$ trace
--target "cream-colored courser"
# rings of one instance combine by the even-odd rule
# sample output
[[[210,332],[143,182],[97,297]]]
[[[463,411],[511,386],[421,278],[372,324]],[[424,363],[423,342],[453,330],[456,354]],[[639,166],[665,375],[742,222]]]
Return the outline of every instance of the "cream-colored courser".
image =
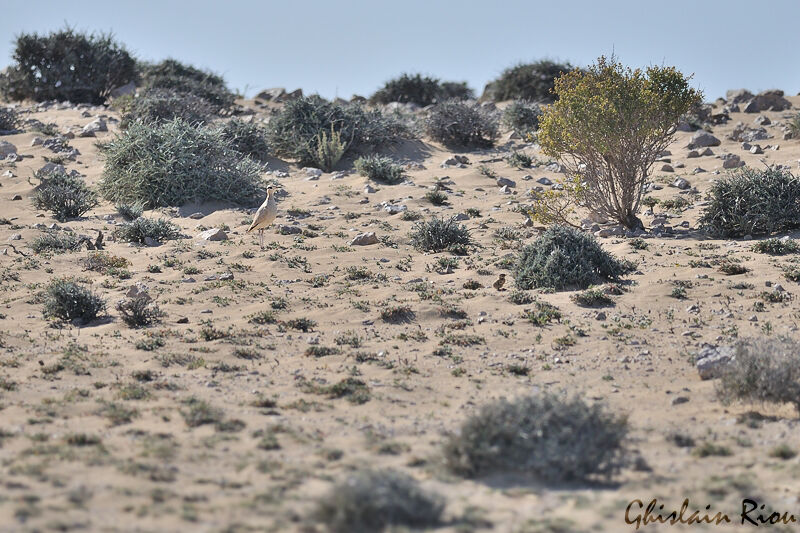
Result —
[[[246,232],[250,233],[257,230],[259,231],[260,243],[261,248],[263,248],[263,234],[265,230],[275,219],[277,215],[277,206],[274,195],[275,191],[270,185],[267,189],[267,196],[264,202],[259,208],[255,214],[253,222]]]

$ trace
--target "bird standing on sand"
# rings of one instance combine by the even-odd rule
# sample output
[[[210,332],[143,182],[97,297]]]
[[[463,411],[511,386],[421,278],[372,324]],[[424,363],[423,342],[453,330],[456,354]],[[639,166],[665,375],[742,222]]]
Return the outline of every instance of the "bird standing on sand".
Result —
[[[256,213],[253,221],[251,225],[245,232],[249,233],[257,229],[259,231],[260,243],[261,248],[263,249],[263,235],[264,231],[275,219],[277,215],[277,206],[274,194],[275,191],[271,185],[267,189],[267,196],[264,202],[259,208]]]
[[[501,273],[498,278],[493,284],[493,286],[496,290],[501,291],[503,286],[505,282],[505,274]]]

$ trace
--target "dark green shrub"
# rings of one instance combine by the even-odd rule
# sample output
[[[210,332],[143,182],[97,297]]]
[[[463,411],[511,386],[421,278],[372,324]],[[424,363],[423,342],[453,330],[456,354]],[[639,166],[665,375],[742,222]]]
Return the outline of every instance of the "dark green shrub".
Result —
[[[737,400],[756,402],[783,403],[791,403],[800,413],[800,343],[787,337],[771,337],[739,340],[735,346],[732,359],[723,369],[717,388],[717,393],[721,400],[727,404]]]
[[[800,252],[800,245],[798,245],[796,241],[789,239],[783,239],[772,238],[756,242],[752,247],[752,251],[772,255],[785,255]]]
[[[238,119],[232,119],[224,124],[221,129],[223,138],[227,140],[235,150],[258,161],[265,161],[269,155],[269,146],[267,140],[267,131],[260,125],[243,121]]]
[[[483,106],[453,100],[449,100],[433,107],[429,112],[425,122],[426,131],[430,138],[449,147],[470,148],[476,148],[489,147],[493,145],[498,134],[498,122],[494,113]]]
[[[173,59],[167,59],[155,65],[146,65],[143,70],[144,87],[149,88],[166,89],[180,93],[190,94],[205,100],[211,105],[215,113],[233,106],[235,95],[227,89],[224,79],[220,76],[179,62]]]
[[[30,246],[35,253],[49,252],[58,254],[76,251],[80,249],[82,243],[78,236],[73,233],[64,232],[62,233],[48,231],[34,238]]]
[[[424,491],[414,479],[397,471],[387,470],[364,470],[352,474],[346,479],[336,485],[318,501],[315,517],[322,522],[334,533],[361,533],[385,531],[392,526],[397,526],[418,529],[435,527],[440,523],[444,505],[443,498]]]
[[[511,166],[518,169],[529,168],[533,165],[533,158],[526,154],[522,152],[514,151],[511,155],[506,158],[506,162]]]
[[[594,237],[572,228],[563,226],[551,226],[533,243],[523,248],[513,271],[517,288],[525,290],[541,287],[556,289],[579,288],[584,289],[597,282],[615,280],[631,270],[631,266],[615,258],[603,249]]]
[[[318,96],[310,96],[288,102],[280,112],[270,120],[268,140],[275,155],[292,159],[303,165],[320,165],[320,146],[334,135],[342,141],[344,149],[342,155],[352,152],[381,147],[412,136],[411,132],[399,119],[376,110],[368,110],[358,104],[341,104],[328,102]]]
[[[437,252],[451,250],[462,252],[468,247],[473,245],[468,229],[453,218],[447,219],[434,217],[429,220],[416,223],[410,235],[411,244],[420,251]]]
[[[382,183],[392,185],[400,183],[404,181],[406,177],[403,167],[397,164],[390,158],[377,155],[362,156],[354,162],[354,165],[361,175],[365,176],[372,180]]]
[[[89,289],[68,278],[61,278],[51,281],[45,292],[43,313],[46,318],[54,318],[62,320],[80,319],[84,322],[88,322],[96,318],[101,311],[105,310],[106,304],[104,300]]]
[[[203,98],[187,93],[180,93],[166,89],[147,89],[132,99],[126,107],[119,126],[123,129],[128,128],[131,123],[138,120],[146,123],[167,122],[177,118],[192,124],[201,124],[209,122],[214,113],[214,108]]]
[[[148,237],[156,241],[161,242],[165,240],[173,240],[181,237],[180,228],[174,224],[164,219],[152,219],[143,217],[139,217],[131,222],[118,227],[114,232],[116,237],[120,240],[126,242],[133,242],[143,244]]]
[[[616,473],[625,463],[623,442],[627,433],[626,417],[616,417],[597,404],[589,405],[579,398],[562,398],[550,393],[525,397],[512,401],[503,399],[487,404],[463,423],[459,432],[449,438],[444,447],[444,456],[448,467],[455,473],[469,477],[500,473],[527,474],[548,482],[583,481],[595,477],[608,477]]]
[[[16,131],[20,124],[19,114],[17,113],[15,109],[7,107],[0,107],[0,135]]]
[[[36,208],[50,211],[57,220],[63,221],[69,218],[76,218],[81,216],[98,205],[97,196],[84,182],[80,177],[68,175],[64,170],[41,173],[37,172],[36,177],[41,180],[33,196],[33,203]]]
[[[125,131],[101,147],[105,165],[99,187],[101,194],[110,201],[117,203],[139,204],[149,208],[161,206],[179,206],[192,201],[225,201],[241,205],[251,205],[262,197],[259,174],[261,166],[238,152],[224,139],[221,130],[201,128],[177,119],[172,121],[151,125],[135,122]]]
[[[548,102],[554,99],[553,91],[555,78],[574,69],[569,63],[563,64],[547,60],[524,64],[519,64],[503,71],[499,78],[489,83],[485,88],[483,97],[495,101],[502,101],[516,99],[528,100],[534,102],[543,101]]]
[[[424,77],[419,74],[411,75],[405,73],[400,76],[389,81],[370,98],[370,103],[387,104],[391,102],[412,103],[424,107],[440,101],[453,98],[460,99],[465,99],[474,97],[472,90],[467,87],[466,82],[448,82],[442,83],[436,78]]]
[[[792,175],[790,171],[772,167],[762,170],[743,167],[731,175],[723,178],[713,184],[709,194],[710,202],[704,209],[699,223],[712,235],[727,238],[748,235],[761,235],[794,229],[800,227],[800,179]]]
[[[8,69],[3,89],[4,95],[13,100],[31,99],[37,101],[56,100],[77,103],[102,104],[113,89],[136,80],[137,74],[135,61],[121,44],[116,42],[111,34],[83,34],[67,28],[47,35],[29,34],[23,33],[17,37],[13,59],[15,63]]]
[[[523,137],[536,132],[542,112],[541,107],[537,104],[532,103],[522,100],[516,100],[503,110],[502,124],[510,130]]]

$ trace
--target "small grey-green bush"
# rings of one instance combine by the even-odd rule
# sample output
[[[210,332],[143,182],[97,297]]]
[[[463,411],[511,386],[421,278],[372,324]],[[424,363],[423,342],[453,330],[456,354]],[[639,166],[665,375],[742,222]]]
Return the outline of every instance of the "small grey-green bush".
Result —
[[[370,110],[357,103],[345,104],[331,103],[318,96],[311,96],[289,101],[279,113],[270,119],[268,141],[276,156],[291,158],[304,165],[317,165],[320,144],[326,137],[329,141],[333,135],[339,138],[346,148],[343,154],[377,148],[413,137],[413,133],[398,117],[383,114],[377,110]]]
[[[119,126],[124,129],[128,128],[130,124],[138,120],[147,123],[167,122],[179,118],[190,124],[202,124],[210,121],[215,113],[213,106],[206,100],[198,96],[188,93],[181,93],[167,89],[147,89],[132,99],[125,109]]]
[[[101,147],[105,165],[99,187],[101,194],[110,201],[117,203],[139,204],[149,208],[163,206],[180,206],[193,201],[224,201],[239,205],[250,205],[260,200],[263,194],[260,175],[261,165],[237,151],[224,137],[221,130],[199,127],[179,119],[155,124],[135,122],[125,131]]]
[[[354,166],[360,174],[378,182],[392,185],[400,183],[405,180],[405,173],[403,167],[395,163],[391,158],[378,155],[362,156],[354,162]]]
[[[761,235],[800,228],[800,178],[795,176],[788,170],[772,167],[762,170],[747,167],[743,167],[729,176],[715,182],[709,193],[710,201],[704,208],[700,221],[701,226],[714,236],[729,238],[750,235]]]
[[[723,369],[717,388],[717,395],[726,403],[741,400],[753,402],[790,403],[800,412],[800,343],[788,337],[740,339],[735,346],[732,360]]]
[[[181,238],[180,228],[176,225],[164,219],[155,219],[140,217],[133,221],[117,227],[114,233],[119,240],[126,242],[132,242],[144,244],[147,237],[159,242]]]
[[[234,118],[224,124],[221,129],[223,138],[227,140],[235,150],[258,161],[265,161],[269,155],[269,146],[267,140],[267,133],[266,129],[259,125]]]
[[[618,260],[603,249],[594,237],[574,228],[556,225],[549,228],[531,244],[524,247],[518,258],[513,273],[517,287],[523,290],[538,288],[551,288],[557,290],[576,288],[584,289],[595,283],[607,281],[615,281],[634,268],[631,264]]]
[[[468,229],[453,218],[447,219],[434,217],[429,220],[417,222],[412,230],[410,237],[412,245],[420,251],[438,252],[447,250],[462,254],[466,253],[467,248],[473,245]]]
[[[72,252],[79,250],[82,244],[80,238],[75,234],[71,232],[60,232],[48,231],[32,239],[30,247],[36,254],[48,252],[58,254]]]
[[[78,218],[99,204],[96,193],[90,189],[80,177],[72,176],[62,171],[37,172],[36,177],[42,180],[33,195],[33,203],[36,208],[50,211],[57,220],[63,221],[69,218]]]
[[[521,100],[516,100],[504,109],[502,119],[503,125],[510,130],[523,137],[535,133],[538,128],[539,119],[542,115],[541,107],[537,104]]]
[[[552,394],[539,394],[510,401],[503,399],[487,404],[465,421],[458,432],[447,440],[444,447],[445,461],[450,470],[460,475],[472,477],[501,473],[527,474],[549,482],[584,481],[596,477],[608,477],[616,473],[625,463],[624,440],[627,434],[627,418],[616,416],[597,404],[590,405],[578,397],[565,398]]]
[[[494,113],[486,108],[474,103],[469,103],[456,100],[450,100],[436,105],[429,112],[425,122],[425,128],[428,135],[434,140],[440,142],[449,147],[472,148],[485,148],[493,145],[498,135],[498,120]]]
[[[47,318],[54,318],[62,320],[80,319],[84,322],[88,322],[96,318],[106,307],[106,303],[101,297],[82,285],[69,278],[58,278],[50,282],[45,291],[43,315]]]
[[[329,530],[335,533],[361,533],[385,531],[388,527],[397,526],[417,529],[434,527],[440,524],[444,505],[442,498],[422,489],[414,479],[402,473],[391,470],[363,470],[352,474],[336,485],[318,501],[315,515],[317,519],[325,523]]]

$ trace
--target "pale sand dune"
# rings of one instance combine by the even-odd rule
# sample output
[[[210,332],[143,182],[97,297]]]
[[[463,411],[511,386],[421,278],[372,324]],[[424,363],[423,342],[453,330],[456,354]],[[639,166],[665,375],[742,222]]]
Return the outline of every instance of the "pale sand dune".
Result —
[[[694,505],[730,513],[737,531],[742,497],[757,497],[775,508],[800,515],[798,461],[769,457],[775,445],[800,443],[800,428],[792,408],[757,407],[760,414],[779,417],[755,429],[735,421],[752,406],[722,406],[715,398],[713,381],[701,381],[689,357],[704,343],[728,342],[732,325],[741,337],[758,335],[769,322],[775,334],[792,333],[797,327],[797,303],[767,304],[764,313],[751,310],[768,280],[798,296],[797,284],[783,279],[781,266],[790,260],[750,252],[751,241],[652,238],[647,250],[634,252],[625,238],[600,239],[607,251],[639,262],[639,273],[602,322],[570,300],[570,291],[539,296],[562,310],[565,320],[541,329],[527,322],[508,298],[514,287],[510,274],[503,293],[491,288],[501,269],[492,263],[519,247],[504,248],[492,235],[499,227],[514,226],[530,241],[536,233],[513,208],[540,176],[557,177],[543,168],[515,170],[502,161],[488,164],[500,175],[516,180],[516,194],[504,195],[477,167],[494,152],[469,153],[469,169],[438,168],[451,152],[429,142],[412,142],[388,152],[397,158],[423,163],[427,169],[408,171],[414,185],[381,186],[361,204],[366,179],[354,172],[339,180],[308,181],[295,164],[279,182],[286,191],[274,227],[295,222],[288,209],[307,208],[312,216],[295,220],[318,236],[300,239],[268,230],[266,251],[259,250],[257,237],[243,234],[253,216],[244,209],[206,210],[196,205],[180,213],[209,212],[205,219],[171,218],[191,237],[201,232],[197,227],[229,226],[229,242],[200,242],[193,238],[147,249],[107,240],[107,251],[132,261],[130,281],[83,271],[80,261],[87,251],[51,257],[0,255],[0,377],[17,384],[0,393],[1,532],[76,525],[94,531],[302,531],[314,499],[350,470],[365,466],[399,468],[447,498],[446,517],[458,517],[472,506],[499,531],[633,531],[623,518],[629,500],[659,498],[675,509],[687,497]],[[551,487],[510,480],[462,480],[444,475],[436,464],[441,442],[470,412],[490,399],[521,395],[542,389],[580,392],[630,416],[632,448],[653,471],[627,469],[606,487]],[[463,259],[451,275],[434,272],[437,255],[417,253],[407,242],[413,223],[375,208],[378,203],[395,199],[425,215],[452,215],[472,206],[484,215],[464,222],[484,249]],[[14,232],[23,236],[13,244],[21,251],[40,231],[32,226],[55,222],[33,208],[28,198],[36,182],[27,180],[51,152],[31,145],[35,132],[2,137],[30,157],[0,170],[12,169],[15,178],[0,178],[0,215],[12,223],[0,226],[0,251]],[[109,302],[110,321],[93,326],[53,328],[43,318],[35,295],[53,276],[86,276]],[[756,114],[732,113],[730,122],[713,130],[723,142],[713,153],[736,153],[750,166],[781,163],[797,169],[800,140],[782,141],[778,123],[790,112],[767,112],[773,139],[757,142],[781,147],[755,156],[725,138],[739,120],[751,125]],[[122,323],[113,307],[133,282],[145,282],[167,316],[159,326],[134,331]],[[672,174],[654,171],[655,182],[682,176],[704,193],[723,165],[716,156],[686,159],[689,133],[677,133],[670,159],[687,167]],[[367,383],[373,397],[362,406],[301,391],[302,378],[332,384],[354,374]],[[200,398],[247,425],[239,432],[222,432],[209,425],[189,428],[181,414],[189,397]],[[318,323],[310,333],[248,323],[248,315],[267,310],[281,297],[289,307],[274,312],[278,320],[305,317]],[[82,155],[66,167],[83,173],[89,185],[98,182],[103,167],[93,138],[70,140]],[[434,356],[441,327],[463,327],[458,333],[482,336],[486,343],[452,350],[462,361]],[[730,448],[732,456],[697,458],[665,438],[676,431]],[[467,312],[468,322],[442,316],[439,302],[422,299],[405,284],[420,277],[428,280],[444,299]],[[730,278],[712,268],[691,268],[688,261],[733,253],[752,271]],[[120,218],[106,201],[81,220],[58,224],[85,233],[112,230],[104,215]],[[352,330],[362,338],[362,347],[339,346],[341,353],[318,358],[304,355],[312,338],[321,346],[336,347],[335,337]],[[433,207],[422,198],[436,176],[453,180],[450,207]],[[408,304],[416,314],[411,322],[387,325],[378,315],[387,300]],[[77,110],[38,112],[30,116],[63,127],[89,123]],[[129,401],[120,396],[122,387],[135,383],[134,371],[152,370],[155,381],[142,383],[150,398]],[[132,422],[114,426],[97,411],[107,402],[139,410]],[[47,376],[43,370],[61,359],[71,342],[83,347],[71,356],[85,371],[66,369]],[[344,248],[356,234],[369,230],[397,244]],[[103,446],[69,446],[63,440],[74,432],[98,436]],[[347,267],[363,267],[386,280],[347,281]],[[673,280],[692,280],[687,301],[670,298]],[[206,321],[232,337],[204,342],[200,333]],[[694,206],[669,223],[695,226],[701,208]],[[137,341],[161,337],[166,345],[149,352],[135,348]],[[530,375],[521,378],[503,370],[510,362],[530,366]],[[274,433],[281,449],[259,449],[264,431]],[[207,275],[234,272],[234,282],[203,281]],[[678,196],[678,190],[667,186],[652,195],[662,199]],[[554,339],[572,335],[576,344],[559,350]],[[258,396],[274,399],[275,407],[253,407]],[[466,280],[477,280],[485,287],[471,292],[461,287]],[[307,260],[310,272],[288,265],[296,257]],[[754,284],[750,291],[730,288],[738,280]],[[323,287],[310,286],[317,275],[330,276]],[[200,269],[200,274],[183,274],[188,265]],[[163,265],[165,257],[179,261],[174,268]],[[161,265],[162,273],[148,273],[152,264]],[[709,172],[692,176],[696,165]],[[672,405],[678,395],[689,402]],[[587,333],[577,337],[570,325]],[[436,531],[457,531],[453,524]]]

